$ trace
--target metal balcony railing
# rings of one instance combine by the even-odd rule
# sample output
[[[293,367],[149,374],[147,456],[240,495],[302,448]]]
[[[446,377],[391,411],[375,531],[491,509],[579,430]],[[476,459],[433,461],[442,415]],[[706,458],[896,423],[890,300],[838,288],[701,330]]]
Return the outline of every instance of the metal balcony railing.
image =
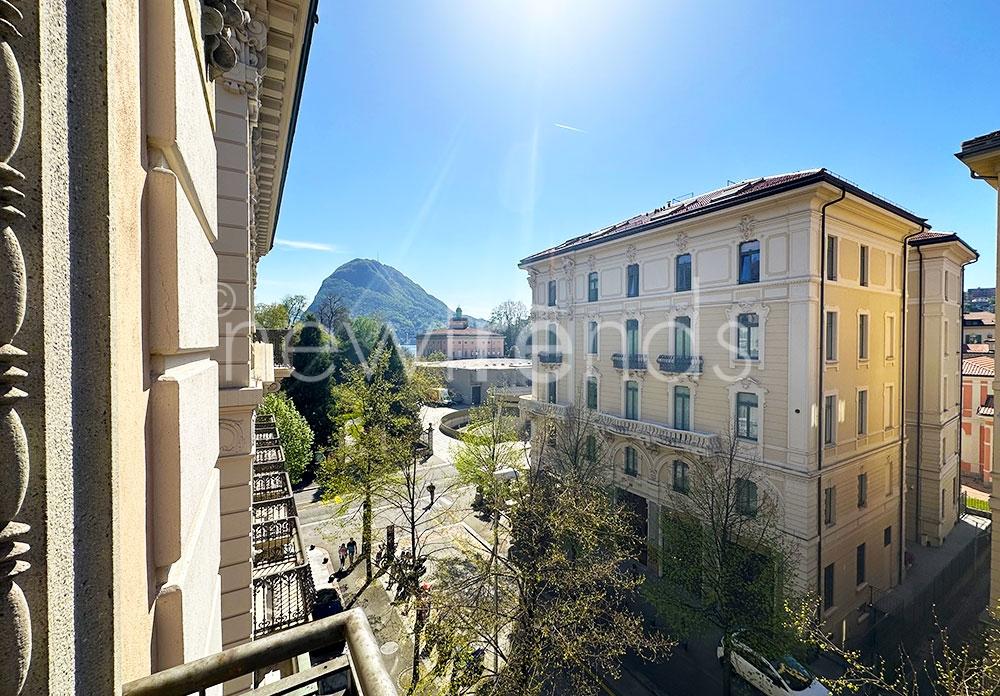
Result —
[[[612,355],[612,365],[617,369],[642,370],[646,370],[648,366],[647,355],[645,354],[632,353],[628,354],[616,353]]]
[[[252,520],[253,524],[259,524],[268,521],[292,517],[297,517],[297,510],[294,498],[290,494],[286,497],[252,503]]]
[[[288,474],[284,471],[277,472],[256,474],[252,478],[252,499],[255,503],[274,499],[287,497],[293,495]]]
[[[316,693],[317,683],[340,674],[347,677],[349,694],[367,696],[397,696],[397,691],[392,678],[383,665],[381,652],[364,611],[358,607],[272,635],[264,637],[191,662],[176,666],[123,685],[122,696],[185,696],[189,694],[205,694],[212,687],[248,674],[266,672],[275,666],[313,651],[319,651],[347,641],[348,653],[258,689],[261,696],[294,693]]]
[[[661,372],[670,373],[688,373],[701,374],[703,370],[703,356],[695,356],[660,355],[657,358],[657,364]]]
[[[309,621],[315,598],[315,589],[311,567],[308,562],[293,568],[259,576],[253,578],[254,599],[253,604],[254,638],[286,629]]]
[[[275,419],[273,414],[263,414],[257,413],[255,419],[256,427],[259,428],[267,424],[274,425],[275,423]]]
[[[540,364],[561,364],[563,361],[563,352],[545,351],[541,351],[537,353]]]
[[[261,447],[274,446],[280,444],[280,438],[276,430],[267,429],[263,430],[259,429],[255,431],[255,441],[257,447]]]
[[[270,446],[258,447],[255,453],[253,465],[253,472],[256,474],[273,473],[286,471],[284,449],[279,445],[277,446]]]
[[[301,560],[302,556],[298,540],[295,518],[268,520],[253,525],[252,530],[253,556],[252,562],[255,569],[286,563],[295,563]]]

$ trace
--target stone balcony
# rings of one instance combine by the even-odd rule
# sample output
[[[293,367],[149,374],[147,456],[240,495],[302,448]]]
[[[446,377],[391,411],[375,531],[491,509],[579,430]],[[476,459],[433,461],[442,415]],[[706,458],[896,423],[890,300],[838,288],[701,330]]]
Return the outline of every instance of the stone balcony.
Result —
[[[656,445],[699,454],[703,454],[718,451],[720,444],[719,434],[675,429],[663,425],[645,421],[628,419],[597,411],[593,416],[594,427],[605,432],[637,439],[648,445]],[[562,404],[555,404],[539,401],[532,395],[525,395],[520,398],[521,409],[531,415],[546,417],[565,417],[569,411],[569,407]]]
[[[561,364],[563,361],[563,353],[554,351],[541,351],[537,353],[538,357],[539,363],[543,364],[552,365]]]
[[[648,360],[646,354],[631,353],[627,354],[617,353],[612,354],[612,363],[613,367],[620,370],[643,371],[648,370]]]
[[[677,374],[687,373],[694,374],[701,374],[703,371],[703,356],[667,355],[659,355],[656,360],[659,370],[664,373]]]

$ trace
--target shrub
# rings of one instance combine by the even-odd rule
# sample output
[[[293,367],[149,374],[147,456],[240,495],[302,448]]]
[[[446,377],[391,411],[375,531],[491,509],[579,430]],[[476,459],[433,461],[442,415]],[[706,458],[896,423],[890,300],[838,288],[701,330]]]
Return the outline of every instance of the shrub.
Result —
[[[284,392],[268,393],[258,410],[259,414],[270,414],[274,415],[285,456],[288,473],[293,483],[298,483],[311,461],[311,450],[314,438],[313,432],[305,418],[298,412],[290,398]]]

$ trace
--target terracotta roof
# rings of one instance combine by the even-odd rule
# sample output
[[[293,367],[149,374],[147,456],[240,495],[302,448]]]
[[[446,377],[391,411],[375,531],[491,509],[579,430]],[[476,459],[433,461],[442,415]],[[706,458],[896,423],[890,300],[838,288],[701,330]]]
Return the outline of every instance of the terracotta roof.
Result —
[[[934,239],[941,239],[939,238],[954,236],[954,233],[950,232],[941,232],[926,230],[910,237],[908,241],[912,242]]]
[[[991,417],[994,416],[994,396],[991,394],[986,396],[986,398],[982,405],[977,410],[977,414],[983,416],[987,416]]]
[[[978,355],[976,356],[963,358],[962,365],[962,374],[972,376],[987,376],[992,377],[995,373],[995,364],[993,355]]]
[[[926,246],[940,243],[957,242],[964,246],[971,253],[978,259],[979,255],[977,251],[973,248],[954,232],[942,232],[926,230],[908,237],[908,244],[912,246]]]
[[[993,345],[986,343],[976,343],[972,344],[963,344],[963,353],[970,354],[985,354],[993,352]]]
[[[995,313],[991,312],[982,311],[980,312],[970,312],[963,314],[963,325],[968,326],[982,326],[995,325]]]
[[[918,224],[925,224],[926,220],[888,201],[862,189],[824,168],[818,168],[768,176],[737,182],[715,190],[677,202],[672,201],[651,211],[637,215],[615,224],[568,240],[560,244],[522,259],[521,264],[531,263],[539,260],[634,234],[641,230],[675,222],[808,185],[824,182],[829,183],[898,215]]]

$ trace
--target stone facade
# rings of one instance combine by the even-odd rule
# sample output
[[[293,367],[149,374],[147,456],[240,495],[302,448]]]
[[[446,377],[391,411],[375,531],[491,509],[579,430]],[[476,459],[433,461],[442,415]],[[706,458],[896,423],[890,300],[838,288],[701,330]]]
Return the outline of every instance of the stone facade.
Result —
[[[235,555],[249,561],[249,535],[248,495],[244,531],[237,533],[224,517],[240,506],[227,494],[234,478],[222,459],[242,444],[228,422],[230,374],[257,390],[240,405],[250,414],[268,369],[253,370],[250,347],[220,351],[220,280],[229,281],[230,259],[240,254],[246,287],[252,288],[252,266],[270,247],[292,121],[315,3],[295,0],[165,0],[151,3],[53,2],[0,3],[4,91],[0,113],[0,178],[24,192],[23,200],[7,188],[0,255],[3,383],[3,480],[20,482],[0,505],[0,626],[0,694],[119,693],[124,682],[220,650],[234,632],[227,619],[241,613],[226,586]],[[282,88],[271,102],[270,128],[279,147],[259,158],[262,221],[249,225],[252,195],[232,197],[231,181],[223,175],[221,138],[232,132],[221,84],[246,56],[238,53],[254,13],[264,18],[259,31],[279,33],[280,55],[269,77]]]
[[[534,400],[594,407],[587,381],[596,380],[596,411],[613,463],[615,485],[647,501],[651,544],[656,544],[657,511],[673,504],[672,462],[708,450],[735,427],[738,403],[752,404],[756,439],[748,440],[762,469],[762,479],[781,506],[782,527],[797,547],[798,583],[823,597],[825,576],[832,577],[832,601],[824,613],[831,631],[848,636],[864,631],[872,586],[885,590],[901,582],[903,571],[903,298],[905,239],[923,229],[924,221],[821,170],[775,177],[774,194],[760,193],[770,180],[747,182],[680,203],[676,222],[664,219],[674,211],[664,207],[550,251],[521,261],[532,285],[536,343],[556,343],[559,360],[535,360]],[[629,476],[624,465],[625,446],[638,451],[638,470]],[[741,338],[741,321],[754,324],[753,350]],[[856,558],[865,556],[865,581],[857,585]],[[756,278],[742,277],[745,265],[760,267]],[[733,190],[744,187],[754,193],[745,203]]]
[[[504,337],[500,334],[484,329],[470,327],[468,319],[462,315],[460,306],[446,328],[436,329],[417,335],[417,356],[426,357],[436,353],[443,353],[449,360],[498,358],[504,356]]]

